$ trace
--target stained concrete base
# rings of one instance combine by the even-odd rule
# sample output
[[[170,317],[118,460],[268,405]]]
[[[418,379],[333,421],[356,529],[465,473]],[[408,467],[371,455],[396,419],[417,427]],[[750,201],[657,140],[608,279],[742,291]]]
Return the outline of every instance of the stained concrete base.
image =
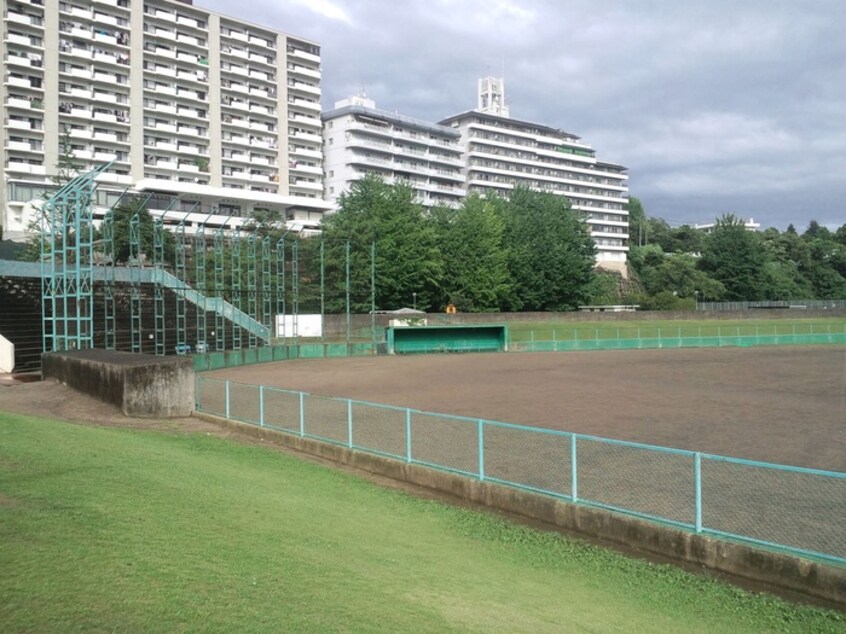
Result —
[[[168,417],[189,416],[193,412],[195,403],[195,378],[192,357],[165,357],[95,349],[46,353],[42,355],[42,377],[46,379],[53,378],[81,392],[119,406],[125,415],[137,417]]]
[[[403,482],[409,483],[488,507],[542,522],[594,538],[604,539],[621,546],[682,563],[697,565],[733,576],[813,598],[846,610],[846,568],[710,537],[604,510],[570,503],[559,499],[493,483],[483,482],[414,464],[345,448],[341,446],[195,412],[195,416],[236,428],[253,436],[273,438],[274,442],[324,459]]]

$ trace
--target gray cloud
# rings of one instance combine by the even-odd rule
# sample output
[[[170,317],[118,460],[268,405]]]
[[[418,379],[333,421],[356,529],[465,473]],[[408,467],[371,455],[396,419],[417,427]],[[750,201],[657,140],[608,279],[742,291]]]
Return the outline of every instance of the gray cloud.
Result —
[[[834,227],[846,222],[846,43],[841,32],[846,20],[846,5],[839,0],[810,0],[802,3],[777,0],[697,0],[687,3],[641,0],[618,3],[547,0],[288,0],[256,0],[244,6],[232,0],[199,1],[203,6],[317,41],[323,50],[323,107],[363,89],[382,108],[434,121],[474,107],[477,77],[504,73],[511,115],[577,133],[596,148],[600,158],[629,166],[632,194],[641,198],[648,212],[675,222],[705,222],[728,210],[783,229],[791,222],[801,229],[812,219]]]

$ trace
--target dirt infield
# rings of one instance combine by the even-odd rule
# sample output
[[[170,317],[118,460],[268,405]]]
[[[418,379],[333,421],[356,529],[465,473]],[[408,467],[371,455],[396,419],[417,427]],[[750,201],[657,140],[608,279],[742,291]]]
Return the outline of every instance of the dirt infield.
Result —
[[[784,347],[737,349],[666,350],[377,357],[319,360],[297,360],[204,373],[208,377],[305,391],[313,394],[344,397],[419,409],[537,426],[731,456],[846,472],[846,347]]]

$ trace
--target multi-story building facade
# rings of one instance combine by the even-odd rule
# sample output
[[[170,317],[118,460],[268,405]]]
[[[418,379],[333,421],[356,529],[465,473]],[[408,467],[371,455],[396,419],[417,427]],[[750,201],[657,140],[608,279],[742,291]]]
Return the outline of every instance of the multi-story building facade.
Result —
[[[459,133],[449,128],[389,112],[376,109],[374,101],[360,95],[336,102],[334,110],[323,113],[325,198],[336,207],[339,196],[355,182],[370,174],[378,175],[389,183],[404,182],[412,188],[418,202],[427,207],[458,204],[465,194]]]
[[[439,123],[460,132],[467,191],[505,195],[518,185],[567,197],[575,210],[583,213],[597,247],[597,261],[599,265],[625,273],[626,254],[628,250],[627,171],[623,166],[598,160],[594,150],[577,136],[554,128],[511,118],[505,105],[503,80],[496,78],[480,79],[477,109],[447,118]]]
[[[320,48],[315,43],[180,2],[168,0],[8,0],[3,14],[3,81],[0,90],[4,130],[0,153],[5,179],[0,196],[0,223],[7,237],[21,237],[27,226],[29,202],[41,198],[61,158],[69,153],[84,171],[110,161],[113,165],[100,177],[100,203],[110,205],[126,189],[154,194],[172,211],[194,211],[188,222],[221,223],[230,215],[230,227],[257,208],[275,209],[288,221],[315,224],[329,206],[323,200]]]

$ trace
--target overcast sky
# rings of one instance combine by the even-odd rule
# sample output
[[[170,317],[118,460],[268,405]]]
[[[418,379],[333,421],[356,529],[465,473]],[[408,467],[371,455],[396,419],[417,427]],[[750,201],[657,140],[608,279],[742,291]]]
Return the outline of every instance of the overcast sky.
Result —
[[[335,101],[364,90],[381,108],[434,122],[476,107],[477,78],[487,75],[503,76],[512,117],[560,128],[581,137],[595,148],[600,159],[628,166],[631,195],[641,198],[648,214],[677,224],[706,222],[728,211],[783,230],[791,222],[801,231],[812,218],[834,229],[846,220],[846,0],[659,0],[391,0],[194,0],[200,6],[316,41],[322,48],[324,110],[332,108]]]

